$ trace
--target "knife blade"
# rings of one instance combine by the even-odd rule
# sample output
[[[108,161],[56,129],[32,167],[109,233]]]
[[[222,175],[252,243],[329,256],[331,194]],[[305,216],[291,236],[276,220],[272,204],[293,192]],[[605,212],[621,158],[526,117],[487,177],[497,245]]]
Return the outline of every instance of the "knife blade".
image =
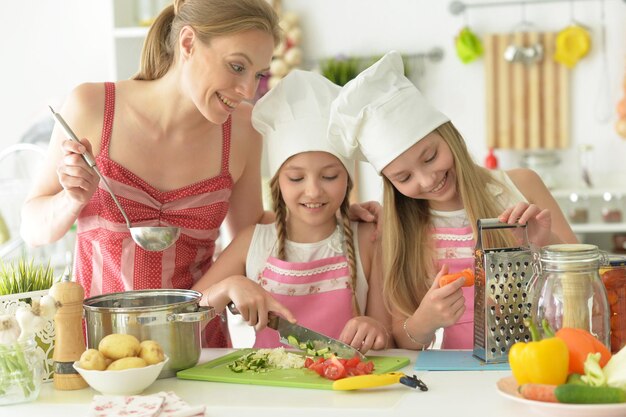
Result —
[[[274,314],[270,314],[268,326],[279,333],[281,343],[301,349],[299,346],[294,346],[289,340],[290,336],[295,338],[299,343],[303,343],[313,347],[316,352],[328,348],[329,352],[334,354],[339,357],[349,359],[356,356],[361,360],[366,360],[365,356],[359,351],[351,346],[340,341],[310,329],[301,325],[292,323],[285,319]]]
[[[289,336],[295,337],[299,343],[310,344],[316,351],[328,348],[329,352],[333,353],[339,357],[349,359],[356,356],[362,361],[366,359],[365,355],[353,347],[335,339],[314,331],[304,326],[292,323],[285,319],[271,312],[270,312],[267,326],[279,332],[280,342],[289,346],[302,350],[299,346],[295,346],[288,341]],[[231,313],[236,315],[240,314],[235,304],[231,301],[227,306]]]

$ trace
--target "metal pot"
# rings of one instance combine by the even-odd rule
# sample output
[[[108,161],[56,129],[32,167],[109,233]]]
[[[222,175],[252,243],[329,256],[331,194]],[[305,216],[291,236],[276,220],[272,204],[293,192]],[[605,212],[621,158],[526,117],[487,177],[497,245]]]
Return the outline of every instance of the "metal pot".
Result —
[[[114,333],[132,334],[140,340],[155,340],[161,345],[165,353],[170,359],[160,374],[158,378],[173,377],[177,371],[194,366],[198,361],[201,351],[201,331],[208,320],[216,317],[213,307],[200,307],[199,302],[202,294],[196,291],[180,289],[154,289],[152,290],[138,290],[100,295],[86,299],[83,303],[86,325],[88,348],[97,348],[100,341],[104,336]]]

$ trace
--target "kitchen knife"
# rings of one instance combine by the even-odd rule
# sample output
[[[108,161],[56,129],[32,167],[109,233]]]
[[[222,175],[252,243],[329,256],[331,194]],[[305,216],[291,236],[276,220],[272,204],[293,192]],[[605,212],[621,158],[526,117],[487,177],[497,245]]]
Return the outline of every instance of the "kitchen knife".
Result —
[[[294,338],[299,342],[313,347],[313,350],[318,351],[328,349],[328,353],[333,353],[339,357],[349,359],[356,356],[361,360],[366,360],[365,356],[355,348],[340,341],[327,336],[300,325],[292,323],[285,319],[277,315],[270,313],[268,327],[276,330],[279,334],[281,343],[292,346],[296,348],[300,348],[300,346],[294,346],[289,340],[290,336]]]
[[[281,343],[303,350],[298,346],[294,346],[289,340],[290,335],[300,343],[312,346],[315,351],[323,350],[327,348],[329,353],[333,353],[339,357],[349,359],[356,356],[362,361],[366,359],[364,355],[356,349],[349,345],[300,325],[292,323],[285,319],[271,312],[269,315],[268,327],[276,330],[279,334]],[[236,315],[240,313],[232,301],[227,305],[230,312]]]

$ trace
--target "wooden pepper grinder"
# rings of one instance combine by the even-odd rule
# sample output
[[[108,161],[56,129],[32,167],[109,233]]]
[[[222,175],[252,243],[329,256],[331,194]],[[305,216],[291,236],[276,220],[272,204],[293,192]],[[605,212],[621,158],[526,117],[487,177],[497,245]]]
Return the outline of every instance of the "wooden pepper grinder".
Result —
[[[79,360],[81,355],[86,349],[82,324],[84,291],[81,285],[71,280],[70,274],[67,270],[61,281],[53,285],[49,293],[57,302],[58,307],[54,317],[55,331],[55,343],[53,356],[54,364],[54,388],[60,390],[74,390],[84,388],[88,385],[72,366],[74,362]]]

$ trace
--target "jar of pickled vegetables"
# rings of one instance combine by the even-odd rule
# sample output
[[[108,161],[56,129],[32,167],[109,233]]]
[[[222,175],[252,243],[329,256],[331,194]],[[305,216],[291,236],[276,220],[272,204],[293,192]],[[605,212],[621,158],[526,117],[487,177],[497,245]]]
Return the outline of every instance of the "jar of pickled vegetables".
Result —
[[[610,312],[610,331],[611,329],[610,346],[611,350],[614,354],[626,345],[626,257],[620,256],[609,256],[609,266],[601,267],[599,271],[604,285],[606,289]]]

